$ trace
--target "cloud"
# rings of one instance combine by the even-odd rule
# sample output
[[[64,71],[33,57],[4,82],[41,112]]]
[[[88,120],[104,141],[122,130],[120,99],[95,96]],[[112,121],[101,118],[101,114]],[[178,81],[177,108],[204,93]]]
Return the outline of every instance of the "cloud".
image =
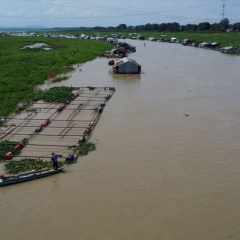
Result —
[[[97,15],[94,11],[90,10],[85,10],[87,11],[83,11],[78,13],[78,17],[88,17],[97,16]]]
[[[44,11],[44,15],[46,15],[50,17],[62,17],[66,16],[65,17],[69,15],[70,12],[71,14],[71,11],[67,8],[62,8],[61,10],[57,9],[59,8],[54,7],[50,8]]]
[[[24,16],[24,15],[26,11],[26,9],[22,9],[24,8],[20,9],[19,9],[15,11],[10,11],[6,12],[6,16]]]

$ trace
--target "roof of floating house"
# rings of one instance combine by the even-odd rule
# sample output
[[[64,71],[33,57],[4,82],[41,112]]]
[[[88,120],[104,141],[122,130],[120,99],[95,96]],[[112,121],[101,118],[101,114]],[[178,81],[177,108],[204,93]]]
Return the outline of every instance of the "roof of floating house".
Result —
[[[142,66],[139,64],[134,60],[130,59],[126,57],[124,58],[119,60],[115,62],[116,63],[112,66],[115,67],[116,67],[123,64],[127,62],[130,62],[140,67]]]
[[[234,49],[234,47],[230,46],[229,46],[221,48],[224,50],[226,50]]]

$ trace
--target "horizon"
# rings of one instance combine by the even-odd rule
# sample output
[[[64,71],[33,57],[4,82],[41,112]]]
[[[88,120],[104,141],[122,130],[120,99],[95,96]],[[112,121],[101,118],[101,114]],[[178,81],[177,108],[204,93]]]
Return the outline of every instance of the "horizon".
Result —
[[[225,0],[168,0],[170,1],[162,0],[122,0],[120,4],[116,5],[113,1],[109,0],[90,0],[92,1],[62,0],[0,0],[0,20],[1,18],[0,28],[23,28],[27,26],[41,26],[44,28],[73,28],[86,26],[86,28],[92,28],[98,26],[106,27],[113,26],[117,26],[124,23],[128,26],[133,26],[144,25],[148,23],[153,24],[159,24],[163,23],[176,22],[181,25],[194,24],[198,24],[202,22],[219,23],[223,18],[227,18],[231,24],[240,22],[239,11],[240,13],[240,2],[236,0],[229,1]]]

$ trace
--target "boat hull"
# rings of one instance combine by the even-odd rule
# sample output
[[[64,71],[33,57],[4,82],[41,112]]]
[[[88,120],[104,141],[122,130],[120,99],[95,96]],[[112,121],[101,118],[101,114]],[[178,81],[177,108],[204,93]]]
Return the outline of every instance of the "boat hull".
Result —
[[[4,186],[21,183],[24,182],[42,178],[57,174],[63,171],[63,170],[66,166],[65,164],[64,166],[56,170],[45,170],[34,172],[23,174],[8,178],[4,179],[0,179],[0,186]]]

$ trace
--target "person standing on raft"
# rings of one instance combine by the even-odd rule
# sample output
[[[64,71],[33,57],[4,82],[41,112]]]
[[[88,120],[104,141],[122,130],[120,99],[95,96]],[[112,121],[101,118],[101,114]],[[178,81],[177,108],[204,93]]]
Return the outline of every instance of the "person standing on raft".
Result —
[[[52,153],[52,155],[51,159],[53,163],[53,169],[56,170],[58,169],[58,160],[57,162],[58,157],[62,157],[62,155],[59,155]]]

